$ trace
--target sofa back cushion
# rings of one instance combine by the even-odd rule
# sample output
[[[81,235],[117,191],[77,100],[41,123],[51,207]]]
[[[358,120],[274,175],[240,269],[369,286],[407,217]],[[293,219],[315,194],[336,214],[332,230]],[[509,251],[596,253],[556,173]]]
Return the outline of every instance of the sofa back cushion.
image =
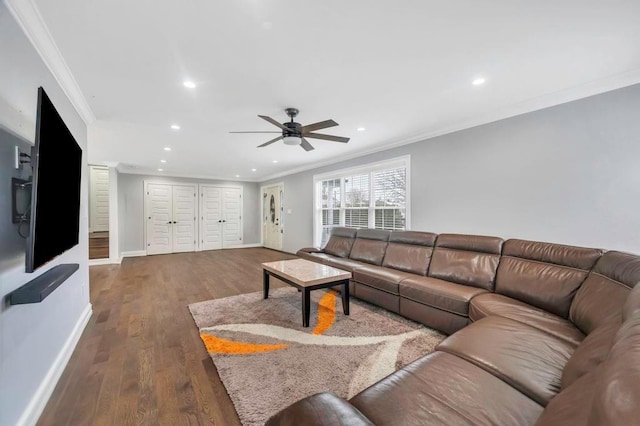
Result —
[[[503,242],[501,238],[494,237],[456,234],[440,234],[437,239],[428,274],[429,276],[457,283],[486,289],[490,291],[494,289],[495,278],[500,258]]]
[[[640,418],[640,286],[636,286],[631,292],[625,303],[622,313],[622,324],[613,340],[613,345],[605,361],[603,362],[594,386],[594,395],[588,424],[592,426],[609,425],[637,425]]]
[[[382,266],[391,268],[420,275],[425,276],[429,267],[434,244],[436,240],[437,234],[425,232],[403,231],[392,231],[389,237],[389,242],[384,257]]]
[[[354,260],[360,261],[376,265],[381,265],[383,260],[388,242],[390,231],[371,229],[359,229],[349,257]]]
[[[336,227],[332,230],[330,239],[329,240],[324,248],[325,253],[338,257],[345,258],[349,256],[356,237],[357,231],[356,229]]]
[[[576,293],[591,269],[602,254],[602,250],[596,249],[568,246],[556,244],[511,239],[504,243],[502,255],[496,277],[496,293],[517,299],[565,318],[568,318],[571,304]]]
[[[615,251],[611,251],[606,253],[600,258],[587,278],[576,294],[570,309],[570,320],[587,335],[602,324],[619,316],[625,301],[631,290],[640,280],[640,256],[633,255]]]

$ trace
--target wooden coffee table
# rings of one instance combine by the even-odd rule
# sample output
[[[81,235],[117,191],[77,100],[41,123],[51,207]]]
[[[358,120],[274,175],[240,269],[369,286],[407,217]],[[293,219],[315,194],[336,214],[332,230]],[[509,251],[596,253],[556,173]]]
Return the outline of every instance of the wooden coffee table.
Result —
[[[303,327],[309,327],[310,307],[310,292],[313,290],[332,287],[342,285],[342,299],[343,311],[345,315],[349,315],[349,281],[352,276],[350,272],[342,270],[318,263],[302,259],[288,260],[262,263],[263,271],[263,283],[264,299],[268,299],[269,285],[269,277],[272,276],[290,285],[299,289],[302,293],[302,305]]]

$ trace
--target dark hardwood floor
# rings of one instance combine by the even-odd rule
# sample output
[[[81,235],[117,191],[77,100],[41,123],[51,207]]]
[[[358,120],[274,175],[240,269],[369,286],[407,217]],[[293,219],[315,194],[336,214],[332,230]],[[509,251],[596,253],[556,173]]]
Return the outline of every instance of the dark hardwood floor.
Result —
[[[100,259],[109,258],[109,232],[96,232],[89,234],[89,259]]]
[[[121,265],[94,266],[90,268],[90,284],[93,315],[39,421],[38,425],[239,425],[238,417],[214,366],[199,337],[198,331],[187,308],[190,303],[262,290],[262,272],[259,263],[296,257],[283,253],[261,248],[251,248],[131,258],[125,259]],[[273,279],[273,288],[285,285]]]

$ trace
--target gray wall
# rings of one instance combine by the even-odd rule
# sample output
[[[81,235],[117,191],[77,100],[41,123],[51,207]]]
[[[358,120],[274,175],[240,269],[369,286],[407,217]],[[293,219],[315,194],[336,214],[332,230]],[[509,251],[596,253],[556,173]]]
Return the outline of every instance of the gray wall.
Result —
[[[0,425],[15,425],[23,421],[34,423],[46,400],[66,362],[64,355],[56,362],[58,356],[71,353],[63,351],[67,343],[67,350],[73,350],[74,336],[79,338],[83,316],[90,309],[88,285],[88,232],[86,144],[86,126],[77,113],[7,9],[4,3],[0,3],[0,126],[33,142],[38,86],[43,86],[83,151],[81,210],[79,244],[32,274],[25,274],[25,242],[16,238],[17,228],[9,220],[9,177],[28,172],[13,169],[11,152],[15,143],[21,143],[8,132],[0,129],[0,236],[1,253],[0,266],[0,296],[3,300],[6,295],[53,266],[62,263],[79,263],[81,268],[41,303],[15,306],[0,304]],[[30,403],[34,403],[31,412],[27,410]],[[37,400],[38,390],[43,392]]]
[[[223,181],[152,176],[128,174],[120,173],[118,179],[118,190],[120,241],[121,252],[145,250],[144,243],[144,212],[143,181],[150,180],[157,182],[177,182],[203,184],[218,184],[239,185],[243,186],[243,234],[244,244],[254,244],[260,242],[259,222],[260,214],[259,187],[257,183],[249,182],[227,182]]]
[[[416,230],[494,235],[615,249],[640,253],[640,137],[640,84],[462,131],[273,180],[285,182],[285,209],[292,209],[292,214],[286,216],[283,249],[290,252],[312,244],[313,175],[409,154],[411,158],[411,227]]]

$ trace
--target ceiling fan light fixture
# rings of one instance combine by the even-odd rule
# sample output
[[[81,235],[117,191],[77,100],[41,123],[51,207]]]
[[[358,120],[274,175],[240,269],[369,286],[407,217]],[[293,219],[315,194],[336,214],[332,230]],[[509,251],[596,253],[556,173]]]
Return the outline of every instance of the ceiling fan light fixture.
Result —
[[[300,136],[290,135],[289,136],[285,136],[283,139],[284,144],[289,145],[300,145],[302,141],[302,140]]]

